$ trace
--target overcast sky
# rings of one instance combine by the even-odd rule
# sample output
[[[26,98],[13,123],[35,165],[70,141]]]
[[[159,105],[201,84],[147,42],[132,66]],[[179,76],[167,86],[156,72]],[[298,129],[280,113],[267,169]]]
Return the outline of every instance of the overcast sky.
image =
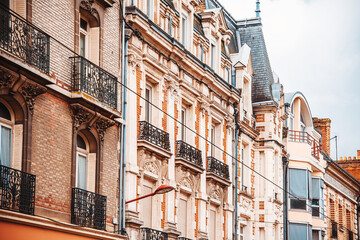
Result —
[[[308,100],[313,117],[330,118],[332,122],[331,129],[331,136],[338,136],[338,156],[356,156],[356,150],[360,149],[360,19],[360,0],[261,0],[261,15],[267,48],[272,68],[279,76],[281,82],[284,86],[285,92],[301,91]],[[218,0],[236,20],[255,16],[255,0]],[[332,152],[331,157],[336,159],[334,139],[331,143]]]

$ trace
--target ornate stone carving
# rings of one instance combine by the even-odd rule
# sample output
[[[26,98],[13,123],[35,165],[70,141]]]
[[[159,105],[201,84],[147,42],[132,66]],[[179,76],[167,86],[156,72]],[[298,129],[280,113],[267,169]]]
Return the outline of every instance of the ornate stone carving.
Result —
[[[198,98],[197,100],[199,101],[200,105],[200,110],[204,115],[205,113],[206,112],[210,113],[210,105],[207,101],[202,98]]]
[[[227,114],[224,118],[224,119],[226,122],[226,127],[229,128],[233,128],[235,127],[235,123],[233,119],[234,118],[228,115]]]
[[[94,7],[93,9],[94,0],[83,0],[82,2],[81,0],[80,7],[87,11],[91,13],[91,15],[92,15],[98,19],[98,13],[96,9]]]
[[[216,183],[214,182],[209,182],[207,188],[207,193],[209,197],[219,201],[222,202],[220,203],[224,202],[224,191],[222,187]]]
[[[74,132],[76,132],[82,124],[89,121],[92,114],[91,113],[89,110],[82,106],[77,104],[73,104],[75,105],[70,105],[73,122],[73,126]]]
[[[140,170],[145,170],[157,176],[161,179],[161,178],[166,177],[167,171],[167,161],[165,160],[159,159],[157,155],[144,149],[140,149],[139,151],[138,149],[138,164],[140,168]]]
[[[170,92],[170,94],[174,96],[178,96],[180,92],[179,84],[172,78],[168,75],[166,75],[164,76],[165,82],[165,86],[168,92]]]
[[[109,119],[105,118],[100,118],[100,119],[96,121],[95,126],[97,131],[99,135],[100,142],[102,143],[104,140],[104,136],[107,129],[112,126],[115,125],[115,122]]]
[[[192,190],[193,193],[199,191],[200,181],[200,176],[199,174],[195,175],[189,171],[185,169],[180,166],[179,166],[177,167],[176,168],[176,182],[180,185],[184,186]]]
[[[240,197],[239,205],[239,209],[240,215],[244,215],[250,217],[251,215],[252,205],[252,201],[249,199],[244,197]]]
[[[20,90],[20,92],[23,96],[27,105],[29,111],[32,116],[33,114],[33,112],[35,103],[35,99],[37,96],[42,94],[46,92],[47,90],[46,88],[38,84],[26,82],[27,83],[24,83]]]
[[[3,69],[0,69],[0,88],[3,87],[10,87],[13,83],[15,81],[15,77],[8,71]]]

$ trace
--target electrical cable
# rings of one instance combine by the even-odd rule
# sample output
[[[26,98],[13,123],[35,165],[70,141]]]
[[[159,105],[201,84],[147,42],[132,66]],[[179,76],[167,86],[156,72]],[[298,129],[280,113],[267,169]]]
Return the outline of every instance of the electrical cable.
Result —
[[[236,158],[227,152],[226,152],[219,147],[208,140],[204,137],[197,133],[189,127],[182,123],[178,120],[155,105],[151,102],[146,99],[133,90],[126,86],[124,86],[122,82],[118,80],[116,80],[120,85],[136,95],[138,97],[144,100],[156,109],[160,111],[193,133],[198,136],[206,142],[234,160]],[[175,60],[167,56],[161,52],[144,39],[142,35],[138,30],[131,27],[123,17],[126,26],[133,31],[136,37],[137,37],[146,44],[154,50],[169,60],[174,61],[179,68],[186,72],[188,72],[185,69],[181,68]],[[304,200],[306,199],[301,199],[295,196],[274,182],[254,169],[239,160],[237,160],[242,166],[247,168],[260,177],[269,182],[279,189],[293,197],[295,199],[300,200]],[[80,55],[65,45],[55,38],[40,29],[15,12],[5,6],[1,4],[0,5],[10,11],[22,19],[27,23],[41,32],[45,34],[77,56],[81,56]],[[198,80],[208,87],[209,91],[214,92],[218,97],[218,94],[213,90],[204,82],[194,77],[194,80]],[[324,214],[323,213],[323,217],[329,219],[332,223],[340,224]],[[306,202],[306,205],[311,209],[314,207]],[[222,100],[227,102],[229,104],[233,104],[228,101],[220,96]],[[352,230],[346,228],[342,225],[344,229],[352,232]],[[353,211],[350,212],[354,213]]]

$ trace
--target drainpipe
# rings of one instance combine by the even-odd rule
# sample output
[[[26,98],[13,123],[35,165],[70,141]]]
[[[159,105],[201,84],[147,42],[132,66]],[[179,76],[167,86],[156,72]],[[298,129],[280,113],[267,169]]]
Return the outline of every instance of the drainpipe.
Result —
[[[125,0],[122,3],[122,17],[121,15],[122,23],[122,37],[121,42],[122,46],[121,55],[121,81],[123,85],[122,88],[121,103],[122,107],[121,107],[123,119],[123,123],[121,125],[121,140],[120,167],[120,171],[119,175],[120,179],[119,194],[119,225],[118,234],[124,235],[126,234],[125,227],[125,185],[126,151],[126,127],[125,122],[126,124],[127,102],[127,80],[126,76],[127,70],[127,53],[128,39],[125,35],[125,19],[123,18],[125,13]]]
[[[288,200],[287,191],[288,187],[287,180],[288,168],[289,160],[288,162],[289,155],[285,157],[282,157],[283,165],[283,203],[284,201],[283,208],[283,222],[284,240],[288,240]]]
[[[360,238],[360,228],[359,230],[360,225],[359,221],[360,213],[360,194],[357,198],[357,220],[356,218],[357,222],[357,239],[359,240]]]
[[[237,240],[237,235],[238,217],[238,192],[237,194],[238,186],[238,135],[239,125],[237,119],[238,110],[234,103],[234,111],[235,119],[234,117],[235,125],[235,204],[234,229],[234,240]]]

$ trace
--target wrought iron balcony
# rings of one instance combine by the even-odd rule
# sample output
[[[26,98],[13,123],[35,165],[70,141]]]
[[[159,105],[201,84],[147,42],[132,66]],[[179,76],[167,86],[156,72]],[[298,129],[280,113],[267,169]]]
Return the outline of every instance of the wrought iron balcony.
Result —
[[[349,238],[347,239],[352,240],[354,239],[354,235],[352,231],[348,231],[348,234]]]
[[[200,167],[202,167],[203,166],[201,150],[198,149],[190,145],[183,141],[179,140],[177,141],[176,142],[177,146],[176,147],[176,157],[182,158]]]
[[[149,228],[143,227],[145,228],[141,228],[141,230],[142,240],[167,240],[168,238],[168,234],[164,232],[157,230]]]
[[[192,239],[184,237],[178,237],[178,240],[192,240]]]
[[[95,228],[95,229],[104,230],[106,229],[106,196],[95,193],[78,188],[73,188],[72,191],[71,214],[71,222],[74,224],[86,227]]]
[[[212,157],[207,157],[208,162],[208,166],[207,171],[227,180],[230,180],[229,173],[229,166],[226,164]]]
[[[321,150],[321,145],[316,139],[306,132],[302,131],[300,131],[288,130],[288,136],[290,141],[298,142],[302,142],[307,143],[311,146],[311,153],[315,158],[319,159],[320,154]]]
[[[10,12],[11,11],[0,6],[0,48],[6,51],[19,58],[23,61],[27,63],[48,74],[49,74],[50,56],[50,37],[39,29],[30,24],[25,20]]]
[[[338,230],[337,225],[338,225],[337,223],[332,221],[331,226],[331,238],[333,238],[337,239],[338,235],[338,231],[336,230]]]
[[[0,166],[0,208],[3,209],[29,214],[33,215],[35,207],[35,194],[36,176],[34,175],[1,165]]]
[[[103,69],[82,57],[78,56],[79,57],[71,57],[72,61],[72,92],[81,92],[85,93],[94,98],[106,104],[112,108],[117,110],[117,96],[118,92],[117,88],[117,78]]]
[[[149,142],[167,151],[170,151],[170,146],[169,133],[166,132],[156,127],[145,121],[141,121],[139,122],[140,126],[140,132],[138,140],[144,140]]]

